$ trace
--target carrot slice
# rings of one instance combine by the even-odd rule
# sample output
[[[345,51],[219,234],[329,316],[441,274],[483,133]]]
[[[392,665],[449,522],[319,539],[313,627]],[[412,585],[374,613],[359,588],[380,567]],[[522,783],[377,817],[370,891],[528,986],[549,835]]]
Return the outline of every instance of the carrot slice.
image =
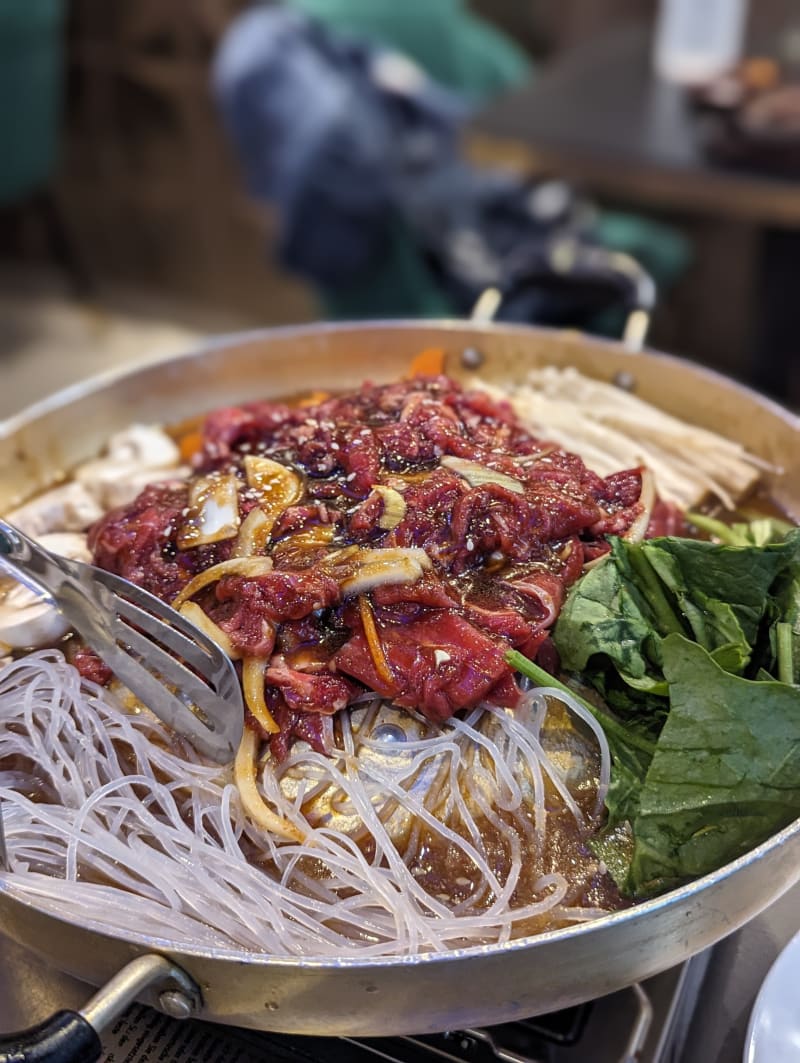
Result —
[[[444,350],[440,348],[426,348],[417,354],[412,360],[409,373],[410,377],[421,376],[436,376],[443,375],[446,355]]]
[[[319,404],[327,400],[330,396],[330,392],[319,390],[315,390],[303,398],[298,403],[298,407],[307,407]]]
[[[370,653],[378,676],[382,682],[392,689],[396,685],[383,649],[379,636],[371,604],[365,595],[359,595],[358,600],[361,619]]]
[[[178,445],[181,458],[184,462],[189,461],[201,448],[203,444],[203,433],[199,430],[194,430],[180,437]]]

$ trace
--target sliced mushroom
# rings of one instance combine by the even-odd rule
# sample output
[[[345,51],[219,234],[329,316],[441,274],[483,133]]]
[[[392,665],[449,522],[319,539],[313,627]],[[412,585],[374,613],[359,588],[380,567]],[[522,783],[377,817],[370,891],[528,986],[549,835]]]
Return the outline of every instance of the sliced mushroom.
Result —
[[[133,470],[128,466],[109,466],[104,474],[92,486],[105,510],[117,508],[133,501],[145,487],[152,483],[170,480],[182,480],[189,476],[191,470],[186,466],[164,469],[151,469]]]
[[[111,437],[105,456],[83,464],[75,470],[74,476],[97,500],[104,509],[114,508],[132,501],[148,483],[166,479],[185,478],[191,470],[179,466],[180,453],[172,439],[161,429],[156,426],[134,425]]]
[[[75,481],[49,490],[7,514],[7,519],[25,533],[34,538],[52,532],[83,531],[103,515],[103,510],[86,486]]]
[[[180,461],[180,452],[173,440],[158,426],[135,424],[109,438],[106,454],[102,457],[83,464],[76,469],[74,475],[77,480],[90,483],[102,476],[108,467],[120,467],[125,466],[133,470],[156,469],[168,469],[176,467]]]
[[[63,616],[51,601],[41,598],[21,584],[9,581],[8,588],[0,599],[0,642],[14,649],[30,649],[51,645],[63,637],[69,630],[69,625]]]
[[[87,544],[86,535],[79,532],[59,531],[45,534],[36,537],[39,544],[54,554],[70,559],[88,563],[93,559]]]

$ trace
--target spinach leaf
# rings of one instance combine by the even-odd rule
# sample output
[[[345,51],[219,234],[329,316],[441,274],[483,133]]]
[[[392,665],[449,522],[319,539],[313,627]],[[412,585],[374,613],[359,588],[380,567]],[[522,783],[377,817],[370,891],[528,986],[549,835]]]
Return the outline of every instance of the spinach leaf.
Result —
[[[800,689],[786,684],[746,680],[723,671],[702,647],[676,634],[664,639],[662,651],[664,673],[670,688],[670,712],[660,736],[639,795],[638,809],[632,820],[634,846],[627,887],[635,896],[648,896],[711,871],[752,848],[800,814]]]
[[[791,565],[800,563],[800,533],[794,532],[784,542],[765,546],[729,546],[703,541],[670,537],[650,540],[628,549],[642,551],[664,584],[675,597],[681,612],[689,621],[696,640],[708,650],[743,639],[747,649],[754,643],[770,589],[779,574]]]
[[[727,672],[742,674],[749,665],[762,619],[770,604],[770,590],[780,575],[800,571],[800,531],[795,530],[781,543],[764,546],[729,546],[710,542],[667,537],[632,545],[615,539],[608,560],[585,575],[571,590],[552,635],[565,669],[595,676],[611,667],[633,694],[667,697],[668,688],[661,666],[661,644],[670,633],[691,634]],[[787,590],[798,625],[798,664],[800,660],[800,596]],[[760,660],[758,664],[771,672],[771,661]],[[641,700],[642,711],[648,711],[645,701]],[[613,690],[613,683],[606,681],[606,687]]]
[[[635,545],[612,539],[610,556],[573,586],[552,635],[564,668],[595,688],[618,716],[596,712],[607,733],[612,756],[607,828],[591,845],[626,894],[646,897],[708,872],[743,853],[800,814],[800,687],[793,684],[800,679],[800,529],[791,530],[780,543],[771,540],[786,529],[764,521],[736,527],[725,543],[664,537]]]
[[[554,637],[564,670],[583,673],[589,661],[599,655],[613,662],[618,674],[629,687],[642,692],[666,696],[667,688],[659,669],[656,621],[655,615],[643,593],[622,541],[613,540],[611,557],[582,577],[567,598],[554,630]]]
[[[613,761],[606,830],[592,844],[626,894],[648,896],[717,867],[758,843],[800,811],[800,690],[772,678],[800,679],[800,531],[794,529],[781,541],[755,545],[785,532],[761,521],[762,526],[739,526],[731,535],[733,545],[668,537],[632,544],[614,540],[608,560],[585,575],[571,591],[552,635],[566,670],[580,672],[631,730],[656,742],[652,756],[617,734],[610,743]],[[792,744],[783,776],[773,779],[781,742]]]

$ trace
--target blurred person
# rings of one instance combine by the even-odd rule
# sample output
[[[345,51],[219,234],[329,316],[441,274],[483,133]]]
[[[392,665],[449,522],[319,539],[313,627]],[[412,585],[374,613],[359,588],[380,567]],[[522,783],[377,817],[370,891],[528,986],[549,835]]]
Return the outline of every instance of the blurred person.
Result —
[[[476,33],[484,27],[455,0],[409,0],[400,7],[378,0],[293,0],[282,6],[255,6],[240,16],[223,39],[215,62],[214,83],[218,101],[253,196],[277,209],[280,223],[279,258],[285,266],[314,283],[322,295],[327,316],[343,318],[394,316],[444,316],[468,313],[482,290],[494,286],[513,294],[500,309],[505,318],[582,326],[619,298],[618,280],[582,274],[569,285],[547,283],[552,241],[567,234],[574,242],[592,244],[596,217],[562,182],[534,183],[498,170],[473,168],[459,157],[459,136],[478,98],[531,72],[522,55],[492,32],[482,53]],[[436,81],[408,56],[413,52],[437,67]],[[403,41],[403,53],[375,43],[378,35]],[[326,22],[348,26],[334,31]]]

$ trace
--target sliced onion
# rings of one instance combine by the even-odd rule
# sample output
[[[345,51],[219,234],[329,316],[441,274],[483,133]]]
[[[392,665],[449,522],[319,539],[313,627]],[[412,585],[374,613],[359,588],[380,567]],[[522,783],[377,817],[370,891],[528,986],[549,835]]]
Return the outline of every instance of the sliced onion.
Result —
[[[237,660],[242,656],[240,651],[233,645],[228,634],[215,623],[204,611],[200,606],[193,602],[187,601],[180,608],[179,612],[217,644],[224,654],[232,660]]]
[[[485,484],[496,484],[518,494],[524,494],[524,486],[519,480],[475,462],[454,456],[444,456],[441,460],[441,465],[455,472],[467,481],[471,486],[476,487]]]
[[[611,552],[609,551],[595,558],[591,561],[584,564],[582,570],[584,573],[590,571],[594,568],[599,566],[602,563],[608,560],[611,556]]]
[[[318,556],[320,549],[330,545],[335,533],[335,525],[322,525],[312,527],[281,539],[274,547],[272,553],[273,558],[282,565],[305,567],[308,563],[309,555]]]
[[[382,496],[384,504],[382,513],[377,523],[382,530],[391,530],[401,523],[405,516],[407,508],[407,504],[401,493],[389,486],[377,484],[371,488]]]
[[[267,546],[274,523],[274,519],[263,511],[258,505],[251,510],[242,523],[232,551],[232,557],[249,557],[263,552]]]
[[[419,548],[357,549],[351,553],[346,550],[339,552],[332,575],[339,580],[341,591],[346,596],[362,594],[378,586],[416,582],[432,564],[425,551]]]
[[[172,602],[172,607],[178,609],[201,589],[209,584],[229,575],[236,575],[254,578],[267,574],[274,567],[270,557],[244,557],[234,558],[221,562],[198,574],[186,584]]]
[[[254,455],[247,455],[244,460],[245,472],[249,487],[258,494],[260,504],[266,513],[273,513],[277,515],[300,498],[303,492],[301,477],[292,469],[268,458]]]
[[[248,657],[243,660],[242,683],[246,702],[249,710],[266,733],[273,734],[278,732],[279,728],[272,715],[266,703],[264,696],[265,673],[268,665],[267,658]]]
[[[239,480],[235,475],[215,473],[198,479],[189,486],[188,512],[177,537],[177,546],[182,550],[226,540],[236,535],[240,524],[238,493]]]
[[[276,814],[266,803],[258,791],[256,784],[256,769],[259,738],[246,726],[234,763],[234,778],[245,813],[253,822],[265,830],[291,840],[303,843],[305,835],[290,821]]]

